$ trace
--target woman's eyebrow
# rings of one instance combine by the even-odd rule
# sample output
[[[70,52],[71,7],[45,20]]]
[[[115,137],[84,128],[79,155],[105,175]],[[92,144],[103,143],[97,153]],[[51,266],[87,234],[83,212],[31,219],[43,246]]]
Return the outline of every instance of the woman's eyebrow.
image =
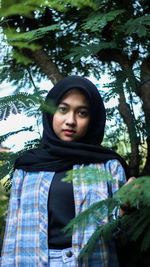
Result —
[[[80,105],[76,108],[81,108],[88,109],[90,108],[86,105]],[[65,102],[60,102],[59,105],[71,106],[67,103]]]
[[[70,105],[65,102],[60,102],[59,105],[64,105],[68,106]]]

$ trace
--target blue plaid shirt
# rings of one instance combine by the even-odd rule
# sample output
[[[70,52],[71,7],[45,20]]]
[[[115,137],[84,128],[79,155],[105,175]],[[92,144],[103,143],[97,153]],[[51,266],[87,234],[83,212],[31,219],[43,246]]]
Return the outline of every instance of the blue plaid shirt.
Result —
[[[55,172],[47,172],[45,171],[28,173],[22,170],[16,170],[14,174],[8,212],[5,235],[3,245],[0,267],[47,267],[48,265],[48,213],[47,206],[49,189]],[[73,180],[73,184],[75,207],[75,211],[76,215],[87,209],[91,205],[96,202],[103,200],[109,197],[110,193],[108,190],[107,182],[97,176],[93,183],[89,185],[87,181],[81,177],[80,182],[76,176]],[[75,267],[97,267],[117,267],[118,264],[115,250],[112,249],[110,258],[110,248],[105,245],[102,239],[99,239],[95,250],[89,258],[85,256],[81,262],[77,262]],[[113,195],[126,180],[124,170],[117,160],[110,160],[105,163],[97,164],[90,164],[89,166],[96,168],[100,171],[99,173],[104,175],[104,172],[110,173],[116,180],[116,182],[111,184],[111,194]],[[97,224],[93,220],[85,227],[84,231],[77,226],[74,227],[74,232],[72,238],[72,246],[75,252],[76,256],[78,256],[81,250],[87,242],[97,227]],[[73,169],[82,169],[85,165],[75,165]],[[108,220],[106,217],[105,224]]]

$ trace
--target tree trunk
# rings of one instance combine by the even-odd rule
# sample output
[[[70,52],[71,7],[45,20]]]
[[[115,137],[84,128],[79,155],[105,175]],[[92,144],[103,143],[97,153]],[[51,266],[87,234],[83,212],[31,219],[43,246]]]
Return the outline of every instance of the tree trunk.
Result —
[[[147,153],[145,165],[141,174],[144,175],[150,175],[150,58],[148,58],[143,61],[143,62],[141,70],[141,81],[143,81],[142,85],[138,88],[138,93],[140,97],[142,100],[142,106],[145,116],[145,121],[146,127],[145,125],[146,135],[147,149]]]
[[[131,147],[131,155],[129,164],[130,168],[131,174],[132,175],[137,177],[139,174],[140,156],[139,158],[139,148],[140,140],[137,134],[135,126],[135,119],[129,104],[126,103],[126,100],[124,95],[123,88],[122,91],[119,95],[120,97],[118,109],[122,118],[128,129]],[[125,70],[128,76],[127,77],[130,81],[132,78],[132,84],[134,84],[135,78],[132,69],[132,64],[134,63],[129,60],[127,55],[123,55],[121,51],[117,49],[107,49],[105,50],[101,50],[101,51],[98,55],[98,59],[101,61],[110,62],[114,61],[118,63],[122,69],[123,70]]]
[[[129,163],[130,167],[131,176],[136,176],[136,178],[139,174],[139,161],[140,163],[139,156],[139,145],[140,141],[138,137],[137,137],[135,125],[135,120],[134,116],[131,111],[130,108],[129,104],[127,104],[125,98],[123,90],[122,91],[120,94],[119,104],[118,109],[122,118],[123,118],[124,122],[127,126],[130,139],[131,146],[131,150],[130,165]]]
[[[40,49],[30,52],[32,57],[35,62],[41,69],[44,74],[51,80],[54,85],[60,80],[64,77],[63,76],[58,69],[58,68],[55,63],[53,63],[50,56],[45,53],[42,49]]]

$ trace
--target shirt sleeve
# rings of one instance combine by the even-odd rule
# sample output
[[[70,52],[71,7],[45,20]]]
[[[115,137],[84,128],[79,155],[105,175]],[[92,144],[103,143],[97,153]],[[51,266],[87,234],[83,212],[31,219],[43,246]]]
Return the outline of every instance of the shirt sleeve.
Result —
[[[23,170],[15,170],[13,177],[12,184],[11,193],[9,202],[9,206],[8,210],[6,223],[5,232],[3,243],[2,253],[1,257],[1,261],[0,266],[2,267],[7,266],[14,266],[14,256],[13,258],[15,247],[16,232],[17,222],[17,215],[19,210],[20,204],[20,196],[21,194],[23,181],[25,173]]]
[[[111,183],[109,183],[110,191],[111,192],[111,196],[113,196],[113,195],[121,186],[125,184],[127,180],[126,177],[125,172],[121,164],[118,160],[110,160],[106,162],[106,171],[111,174],[112,178],[113,178]]]
[[[113,196],[117,190],[119,190],[121,186],[123,186],[126,182],[127,181],[126,177],[125,172],[121,164],[118,160],[109,160],[106,164],[106,166],[105,167],[107,172],[111,174],[112,178],[112,181],[109,180],[107,183],[108,193],[108,197],[113,197]],[[116,219],[115,218],[119,215],[119,209],[117,208],[115,208],[112,213],[111,219],[112,218]]]

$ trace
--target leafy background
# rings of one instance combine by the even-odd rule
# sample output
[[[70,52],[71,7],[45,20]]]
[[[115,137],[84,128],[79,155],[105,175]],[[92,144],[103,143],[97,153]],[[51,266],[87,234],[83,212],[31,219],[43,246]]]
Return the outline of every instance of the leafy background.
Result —
[[[102,79],[100,75],[107,73],[111,79],[100,91],[106,104],[111,99],[118,98],[116,105],[107,108],[107,118],[113,124],[106,127],[105,137],[103,144],[120,153],[129,163],[131,174],[137,177],[137,188],[141,188],[140,180],[143,184],[142,191],[133,190],[130,201],[135,205],[139,202],[140,221],[136,225],[146,248],[149,243],[149,229],[147,225],[149,213],[149,191],[148,193],[150,170],[150,127],[150,65],[149,61],[150,39],[150,6],[148,0],[140,1],[133,1],[87,0],[83,1],[79,0],[56,1],[34,0],[19,1],[15,0],[1,0],[0,16],[1,36],[0,83],[6,82],[12,86],[12,95],[0,98],[0,120],[8,119],[12,113],[17,114],[24,112],[28,117],[35,116],[37,121],[37,128],[41,121],[41,107],[43,103],[45,92],[40,89],[40,83],[45,77],[55,84],[63,77],[69,74],[79,74],[87,77],[91,75],[98,80]],[[26,150],[39,145],[40,133],[39,138],[26,142],[24,148],[16,153],[10,152],[1,154],[0,179],[7,179],[2,191],[7,204],[13,171],[13,165],[16,157]],[[20,132],[30,132],[35,131],[35,127],[24,127],[17,131],[8,132],[0,137],[2,145],[9,136],[14,136]],[[125,201],[124,196],[128,192],[120,191],[122,196],[121,201]],[[140,267],[146,266],[147,262],[142,262]],[[6,210],[1,210],[2,219]],[[138,105],[139,109],[138,115],[135,111]],[[3,218],[0,223],[3,227]],[[29,92],[32,87],[32,93]]]

